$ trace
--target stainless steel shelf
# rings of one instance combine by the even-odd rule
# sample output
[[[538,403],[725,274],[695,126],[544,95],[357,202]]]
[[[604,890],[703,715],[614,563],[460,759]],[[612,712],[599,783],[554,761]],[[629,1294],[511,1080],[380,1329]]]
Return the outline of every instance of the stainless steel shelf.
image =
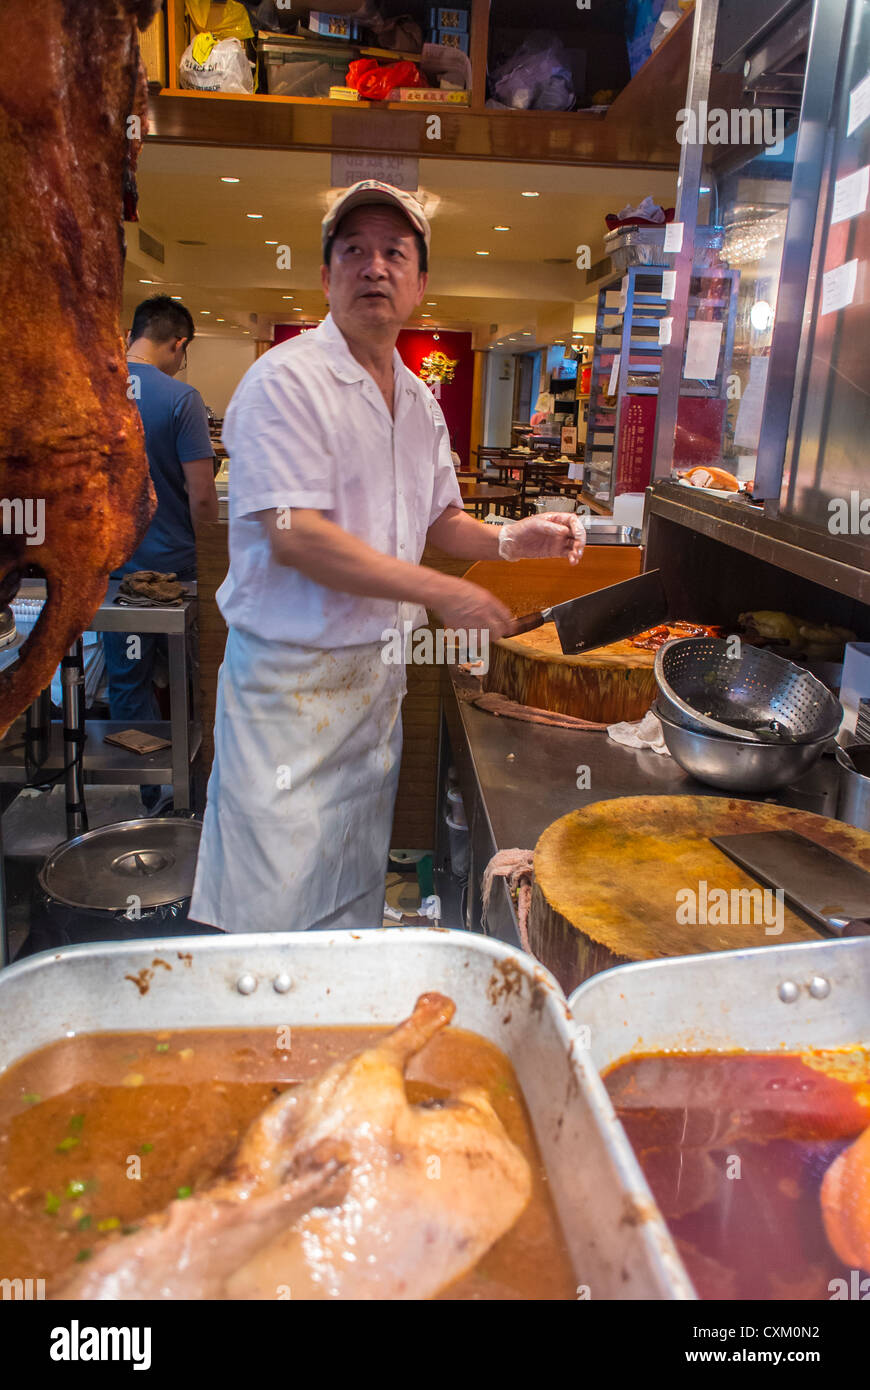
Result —
[[[120,732],[131,727],[161,738],[170,739],[170,721],[122,721],[88,720],[86,726],[87,739],[84,751],[84,779],[86,783],[131,785],[168,784],[173,781],[172,748],[167,748],[148,755],[140,755],[103,741],[107,734]],[[23,785],[28,781],[25,763],[25,720],[23,716],[15,721],[0,744],[0,782]],[[33,775],[31,766],[32,781],[42,782],[64,768],[64,751],[62,725],[60,721],[52,721],[48,755]],[[189,759],[192,763],[201,745],[202,729],[198,722],[190,725]]]
[[[842,537],[784,518],[769,518],[760,508],[705,495],[702,489],[690,489],[681,484],[667,481],[655,484],[648,492],[647,516],[659,516],[863,603],[870,603],[870,548],[860,538]]]

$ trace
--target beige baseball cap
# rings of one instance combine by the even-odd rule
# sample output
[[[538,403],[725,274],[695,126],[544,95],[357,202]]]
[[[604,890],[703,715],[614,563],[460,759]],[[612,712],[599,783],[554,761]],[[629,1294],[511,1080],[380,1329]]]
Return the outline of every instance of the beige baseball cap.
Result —
[[[322,248],[325,254],[327,241],[334,233],[340,219],[354,208],[364,205],[383,204],[395,206],[407,217],[413,228],[423,236],[428,254],[431,243],[431,230],[430,225],[419,203],[411,194],[394,186],[375,180],[364,180],[356,183],[339,196],[322,221]]]

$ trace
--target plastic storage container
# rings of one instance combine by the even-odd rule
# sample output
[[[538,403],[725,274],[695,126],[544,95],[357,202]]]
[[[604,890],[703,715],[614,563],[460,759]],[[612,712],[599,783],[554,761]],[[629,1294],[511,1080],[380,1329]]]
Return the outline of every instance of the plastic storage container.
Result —
[[[260,45],[260,53],[266,77],[267,92],[271,95],[306,97],[329,97],[331,87],[344,85],[349,61],[347,54],[337,54],[334,58],[322,53],[315,55],[291,51],[284,46],[264,40]]]

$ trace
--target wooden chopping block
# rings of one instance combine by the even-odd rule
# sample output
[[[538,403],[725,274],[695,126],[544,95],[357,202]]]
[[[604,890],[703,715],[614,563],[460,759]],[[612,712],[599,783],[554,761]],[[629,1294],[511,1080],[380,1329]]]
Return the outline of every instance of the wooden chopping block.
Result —
[[[741,908],[735,922],[718,923],[710,895],[715,888],[730,890],[759,888],[759,884],[712,844],[709,836],[786,829],[802,834],[870,872],[870,833],[812,813],[760,802],[702,796],[646,796],[606,800],[565,815],[546,829],[538,841],[534,857],[535,878],[528,927],[531,950],[556,977],[567,994],[596,972],[624,963],[705,952],[826,939],[785,906],[780,934],[767,934],[766,923],[744,920],[750,914]],[[676,896],[690,889],[702,903],[706,883],[707,921],[688,922],[677,919],[686,916],[685,898]]]
[[[484,687],[519,703],[604,723],[641,719],[655,699],[654,654],[620,642],[577,656],[563,655],[554,623],[520,636],[492,643]],[[579,566],[573,567],[564,560],[475,563],[465,577],[490,590],[508,606],[513,616],[520,616],[640,574],[641,552],[638,547],[587,547]]]

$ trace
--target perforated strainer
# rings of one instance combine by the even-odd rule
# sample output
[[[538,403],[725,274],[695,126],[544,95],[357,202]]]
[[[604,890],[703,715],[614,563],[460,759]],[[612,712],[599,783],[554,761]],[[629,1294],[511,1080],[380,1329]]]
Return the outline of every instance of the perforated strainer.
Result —
[[[668,715],[687,728],[752,742],[811,742],[834,736],[843,717],[842,706],[820,681],[804,669],[766,649],[754,647],[742,641],[736,651],[734,639],[692,638],[672,640],[657,651],[654,674]]]

